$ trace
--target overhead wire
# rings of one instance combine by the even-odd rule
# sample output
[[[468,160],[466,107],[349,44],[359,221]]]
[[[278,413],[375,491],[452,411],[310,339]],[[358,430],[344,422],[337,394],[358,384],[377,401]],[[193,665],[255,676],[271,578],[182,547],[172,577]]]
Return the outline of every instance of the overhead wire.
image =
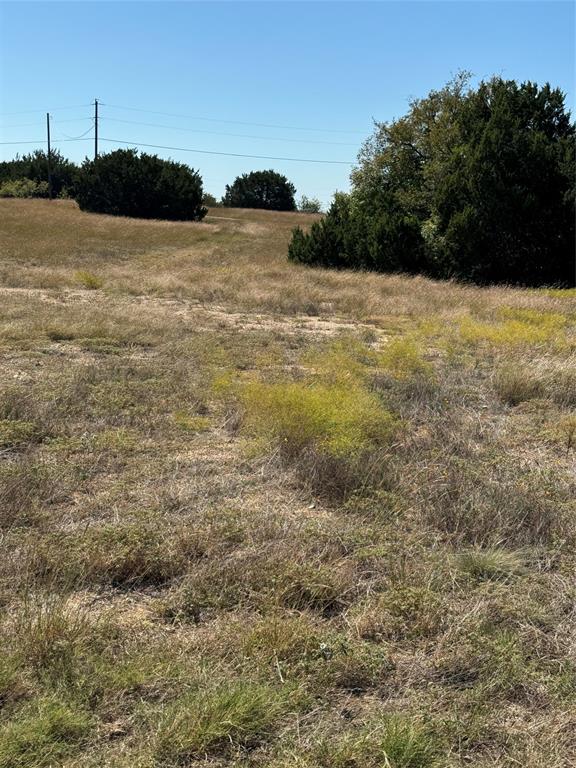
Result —
[[[14,141],[4,141],[0,142],[0,145],[29,145],[31,144],[42,145],[46,143],[46,138],[38,140]],[[56,140],[59,142],[78,141],[87,140],[91,140],[91,136],[87,138],[68,138]]]
[[[113,144],[219,156],[304,163],[342,165],[353,165],[353,161],[269,155],[211,150],[188,147],[155,144],[149,142],[129,141],[104,137],[100,137],[99,141]],[[326,141],[311,139],[256,136],[198,129],[184,126],[170,126],[111,117],[107,115],[99,117],[99,121],[106,121],[160,128],[164,130],[180,130],[198,133],[254,139],[261,141],[269,140],[286,142],[350,146],[355,146],[350,142]],[[338,129],[323,129],[308,127],[284,126],[269,124],[201,117],[194,117],[163,112],[109,104],[100,102],[101,105],[119,109],[191,119],[242,125],[254,125],[268,128],[292,130],[328,131],[338,133],[352,133],[355,131],[345,131]],[[92,125],[78,136],[69,136],[61,131],[63,138],[56,138],[55,142],[69,142],[89,140],[88,134],[95,130],[94,117],[82,117],[51,121],[55,124],[85,120],[92,120]],[[0,141],[0,146],[44,144],[46,139],[33,140]],[[3,127],[8,128],[25,127],[35,125],[35,122]],[[59,107],[58,110],[78,108],[93,105],[77,105],[68,107]],[[19,113],[15,112],[6,114],[19,114],[40,112],[44,110],[27,110]]]
[[[137,147],[143,147],[204,154],[259,159],[298,162],[303,162],[319,164],[330,164],[353,165],[352,161],[331,160],[304,158],[285,157],[261,155],[204,150],[192,148],[178,147],[140,142],[133,142],[101,137],[99,141]]]
[[[50,112],[50,110],[44,109],[34,109],[30,110],[26,110],[11,112],[0,113],[0,116],[8,116],[20,114],[28,114],[41,112]],[[57,111],[71,109],[78,109],[87,107],[93,104],[80,104],[82,105],[77,105],[60,107],[56,107],[51,110],[52,112]]]
[[[198,116],[179,114],[126,106],[111,104],[107,102],[99,102],[101,105],[116,109],[154,114],[185,119],[203,121],[262,127],[275,129],[308,131],[328,133],[355,133],[364,134],[366,131],[355,130],[313,127],[282,125],[215,118],[211,118],[203,116]]]
[[[78,140],[83,138],[84,137],[94,129],[94,125],[91,125],[85,132],[76,137],[71,137],[66,134],[62,132],[62,135],[68,140]]]
[[[223,132],[205,130],[180,126],[173,126],[137,121],[127,120],[105,116],[98,119],[101,121],[109,121],[127,124],[161,128],[167,130],[173,130],[212,135],[219,136],[254,139],[265,141],[275,141],[295,143],[314,144],[320,144],[338,146],[357,146],[357,144],[352,142],[336,142],[311,139],[302,139],[281,137],[261,136]]]

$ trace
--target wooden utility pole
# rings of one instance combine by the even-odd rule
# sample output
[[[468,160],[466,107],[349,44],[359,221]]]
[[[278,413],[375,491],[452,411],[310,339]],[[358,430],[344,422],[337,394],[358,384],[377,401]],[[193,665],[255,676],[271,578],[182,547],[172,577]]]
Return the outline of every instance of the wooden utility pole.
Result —
[[[51,200],[53,196],[52,191],[51,159],[50,127],[50,114],[48,113],[46,114],[47,126],[47,160],[48,182],[48,187],[49,199]]]
[[[94,160],[96,160],[98,155],[98,100],[95,98],[94,105],[95,109],[94,116],[95,138],[94,149]]]

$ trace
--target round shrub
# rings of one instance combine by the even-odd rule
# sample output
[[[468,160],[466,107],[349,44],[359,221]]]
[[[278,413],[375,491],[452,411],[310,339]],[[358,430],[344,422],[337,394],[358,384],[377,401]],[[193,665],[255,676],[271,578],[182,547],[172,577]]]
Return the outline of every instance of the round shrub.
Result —
[[[296,211],[295,195],[296,190],[293,184],[284,176],[272,170],[257,171],[237,177],[232,185],[227,185],[225,194],[221,201],[223,205],[229,207],[237,207],[283,211]]]
[[[201,220],[208,210],[202,204],[203,197],[202,180],[198,173],[184,164],[162,159],[154,155],[140,154],[134,149],[114,151],[100,156],[94,161],[86,160],[81,167],[77,184],[76,199],[81,209],[86,211],[139,218],[151,218],[173,220]]]

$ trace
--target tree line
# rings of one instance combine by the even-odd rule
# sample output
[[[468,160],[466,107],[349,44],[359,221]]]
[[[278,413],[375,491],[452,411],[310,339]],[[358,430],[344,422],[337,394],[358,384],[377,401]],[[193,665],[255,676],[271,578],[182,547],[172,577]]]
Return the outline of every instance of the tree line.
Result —
[[[119,149],[92,160],[86,159],[80,167],[68,160],[58,150],[50,152],[50,179],[53,197],[75,198],[82,210],[124,216],[178,220],[199,220],[205,215],[207,206],[225,206],[287,211],[320,212],[322,206],[318,200],[304,196],[296,203],[296,188],[286,177],[272,170],[258,171],[238,176],[231,185],[227,185],[225,194],[220,201],[204,191],[200,174],[189,166],[132,149]],[[0,197],[49,197],[48,159],[45,152],[37,150],[30,154],[0,163]]]
[[[422,274],[435,278],[468,280],[480,284],[575,285],[576,128],[566,108],[564,95],[559,89],[495,77],[471,88],[469,74],[462,72],[442,88],[410,102],[406,116],[376,125],[373,133],[363,145],[351,177],[351,193],[336,193],[328,213],[305,231],[295,228],[287,255],[292,261],[314,266]],[[286,177],[270,169],[237,176],[220,201],[203,191],[201,174],[188,166],[131,149],[119,149],[77,166],[57,152],[51,153],[51,179],[54,195],[74,197],[82,210],[127,216],[201,221],[209,204],[286,211],[321,212],[320,201],[303,197],[297,206],[294,186]],[[0,196],[48,196],[46,153],[38,152],[0,164]]]

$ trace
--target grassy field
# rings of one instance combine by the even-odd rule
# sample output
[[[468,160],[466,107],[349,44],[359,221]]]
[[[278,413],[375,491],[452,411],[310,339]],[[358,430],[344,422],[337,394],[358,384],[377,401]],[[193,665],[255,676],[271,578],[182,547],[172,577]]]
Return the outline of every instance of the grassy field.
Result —
[[[70,202],[2,200],[0,204],[0,599],[0,768],[175,768],[179,766],[298,768],[445,768],[449,766],[567,768],[576,763],[576,480],[576,292],[556,290],[483,289],[395,276],[310,270],[286,262],[291,227],[314,220],[306,215],[214,208],[202,224],[146,222],[83,214]]]

